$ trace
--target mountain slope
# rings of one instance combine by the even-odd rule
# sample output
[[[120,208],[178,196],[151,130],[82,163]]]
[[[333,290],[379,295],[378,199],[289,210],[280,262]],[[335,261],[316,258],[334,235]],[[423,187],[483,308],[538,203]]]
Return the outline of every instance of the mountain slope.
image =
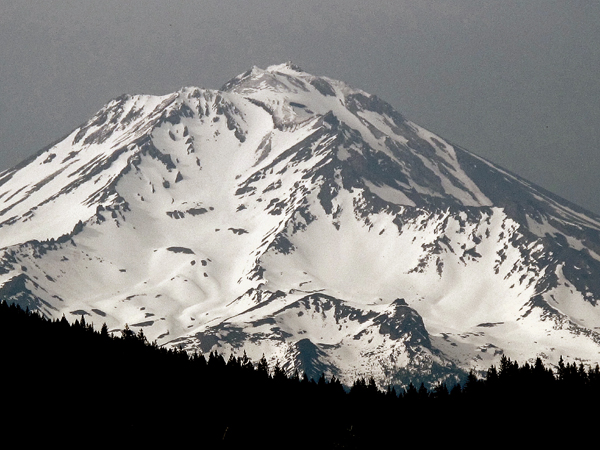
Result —
[[[349,384],[358,376],[372,376],[382,385],[457,376],[472,367],[486,368],[503,354],[521,361],[539,356],[552,365],[563,355],[593,363],[599,362],[600,218],[571,204],[412,123],[380,99],[335,80],[308,74],[289,64],[248,71],[226,83],[220,91],[187,87],[166,96],[121,96],[64,139],[0,175],[0,293],[8,299],[53,317],[86,315],[86,320],[106,324],[115,331],[128,325],[161,344],[200,350],[243,353],[258,361],[263,353],[273,362],[277,359],[290,372],[297,369],[317,378],[322,371]]]

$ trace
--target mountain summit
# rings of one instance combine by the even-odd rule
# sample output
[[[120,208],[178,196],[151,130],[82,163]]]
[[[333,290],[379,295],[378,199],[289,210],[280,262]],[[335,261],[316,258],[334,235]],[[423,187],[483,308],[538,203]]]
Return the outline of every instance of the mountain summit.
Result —
[[[317,378],[322,373],[350,384],[358,377],[372,377],[382,386],[455,378],[472,368],[486,369],[503,355],[521,361],[539,358],[553,365],[563,356],[591,363],[600,362],[600,218],[455,145],[409,121],[383,100],[336,80],[314,76],[289,63],[262,69],[255,67],[216,90],[187,87],[166,96],[124,95],[110,102],[85,124],[14,168],[0,173],[0,296],[51,317],[80,318],[117,331],[127,326],[161,345],[182,347],[190,351],[233,353],[257,360],[264,354],[272,364]]]

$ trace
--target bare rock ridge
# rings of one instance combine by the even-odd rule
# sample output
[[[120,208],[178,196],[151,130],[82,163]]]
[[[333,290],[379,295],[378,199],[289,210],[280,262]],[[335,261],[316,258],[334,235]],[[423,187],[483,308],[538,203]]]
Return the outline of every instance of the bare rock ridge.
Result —
[[[414,124],[381,99],[336,80],[312,75],[289,63],[261,69],[256,67],[228,81],[220,91],[188,87],[165,96],[125,95],[110,102],[92,118],[63,139],[0,175],[0,297],[53,317],[80,318],[116,331],[130,325],[161,345],[176,345],[194,351],[243,354],[257,361],[262,355],[291,373],[297,370],[315,378],[324,373],[350,385],[357,377],[373,377],[380,386],[456,379],[472,368],[485,369],[505,355],[523,362],[541,357],[545,364],[555,364],[561,356],[592,364],[600,361],[600,218],[471,153]]]

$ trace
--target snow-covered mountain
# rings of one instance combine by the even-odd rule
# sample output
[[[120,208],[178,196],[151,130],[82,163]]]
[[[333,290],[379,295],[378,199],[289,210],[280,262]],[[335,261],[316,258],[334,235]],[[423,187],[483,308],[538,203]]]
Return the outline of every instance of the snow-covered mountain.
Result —
[[[414,380],[455,376],[471,368],[486,369],[504,354],[521,362],[540,357],[549,365],[561,357],[592,363],[600,362],[600,218],[455,145],[409,121],[381,99],[336,80],[309,75],[290,63],[249,71],[230,80],[220,91],[187,87],[167,96],[126,95],[114,100],[71,134],[15,167],[0,174],[0,296],[51,317],[80,318],[117,331],[126,325],[162,345],[175,345],[193,351],[243,354],[257,361],[263,354],[273,363],[317,377],[323,372],[350,384],[358,377],[373,377],[382,386]]]

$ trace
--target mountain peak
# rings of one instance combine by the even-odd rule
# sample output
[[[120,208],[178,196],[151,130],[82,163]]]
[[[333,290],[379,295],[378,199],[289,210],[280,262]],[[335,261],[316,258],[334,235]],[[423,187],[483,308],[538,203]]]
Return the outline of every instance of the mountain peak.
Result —
[[[287,61],[287,62],[281,64],[273,65],[267,67],[266,71],[273,72],[292,72],[303,73],[304,71],[299,66],[295,64],[291,61]]]

